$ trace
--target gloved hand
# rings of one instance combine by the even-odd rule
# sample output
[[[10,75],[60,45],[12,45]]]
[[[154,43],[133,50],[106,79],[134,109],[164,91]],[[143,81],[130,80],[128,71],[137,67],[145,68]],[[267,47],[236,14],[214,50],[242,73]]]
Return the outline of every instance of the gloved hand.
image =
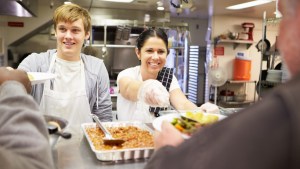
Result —
[[[218,106],[209,102],[207,102],[203,104],[198,108],[200,109],[207,113],[212,113],[219,114],[220,112]]]
[[[138,97],[138,100],[142,101],[151,106],[156,107],[167,107],[170,105],[169,98],[169,93],[166,89],[159,81],[151,79],[144,81],[139,89],[137,99]]]

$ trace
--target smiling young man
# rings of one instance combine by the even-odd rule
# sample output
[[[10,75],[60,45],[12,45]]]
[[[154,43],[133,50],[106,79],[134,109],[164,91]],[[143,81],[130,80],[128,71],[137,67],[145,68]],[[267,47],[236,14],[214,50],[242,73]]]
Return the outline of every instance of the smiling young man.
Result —
[[[117,84],[119,88],[120,95],[118,95],[117,106],[118,120],[136,120],[144,122],[150,122],[159,115],[159,111],[163,110],[171,104],[178,109],[194,109],[198,107],[188,100],[180,89],[178,82],[175,76],[173,76],[173,70],[165,67],[166,60],[168,53],[168,38],[162,29],[148,29],[141,33],[137,41],[137,45],[135,50],[138,58],[141,62],[140,66],[129,68],[119,73],[117,80]]]
[[[109,90],[109,79],[107,70],[102,60],[95,57],[83,54],[81,51],[85,40],[89,39],[91,27],[91,18],[87,10],[75,4],[64,4],[55,10],[53,18],[55,33],[58,48],[49,50],[43,53],[33,53],[23,60],[18,68],[30,72],[50,72],[56,75],[55,80],[47,81],[44,85],[40,84],[33,86],[32,94],[37,102],[40,103],[41,111],[46,114],[53,115],[65,118],[69,123],[69,130],[75,132],[80,131],[80,124],[91,121],[90,113],[96,114],[102,121],[112,121],[111,104],[112,106]]]
[[[40,105],[40,109],[44,114],[62,117],[68,121],[68,126],[63,130],[72,133],[72,138],[67,140],[59,138],[55,146],[57,168],[65,168],[66,165],[71,165],[68,160],[77,160],[81,158],[77,152],[70,151],[80,147],[81,140],[83,136],[81,123],[92,122],[90,114],[92,113],[98,116],[101,121],[112,121],[112,115],[111,108],[112,104],[109,92],[109,76],[103,61],[93,56],[83,54],[81,51],[85,40],[89,38],[91,27],[91,19],[87,10],[75,4],[66,4],[59,7],[55,10],[53,19],[56,39],[57,37],[57,48],[43,53],[33,53],[23,60],[18,68],[30,72],[50,72],[55,74],[56,78],[50,81],[46,81],[45,84],[38,84],[33,86],[32,94],[35,99]]]

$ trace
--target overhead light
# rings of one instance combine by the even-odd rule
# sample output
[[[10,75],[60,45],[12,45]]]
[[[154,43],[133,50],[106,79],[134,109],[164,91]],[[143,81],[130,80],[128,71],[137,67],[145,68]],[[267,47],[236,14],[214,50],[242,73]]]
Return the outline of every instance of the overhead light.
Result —
[[[115,2],[126,3],[130,3],[134,1],[135,0],[99,0],[102,1]]]
[[[149,14],[145,14],[144,18],[144,22],[150,22],[150,15]]]
[[[276,0],[276,6],[275,17],[277,18],[281,18],[282,16],[281,12],[278,10],[278,0]]]
[[[72,4],[72,2],[70,1],[64,1],[64,4]]]
[[[158,10],[162,11],[163,9],[164,11],[164,7],[162,6],[158,6],[157,9]]]
[[[274,0],[254,0],[256,1],[252,1],[248,2],[235,5],[226,7],[226,9],[233,10],[235,10],[247,8],[260,5],[272,2]]]
[[[164,10],[163,3],[162,1],[157,1],[157,10],[161,10],[160,11]]]

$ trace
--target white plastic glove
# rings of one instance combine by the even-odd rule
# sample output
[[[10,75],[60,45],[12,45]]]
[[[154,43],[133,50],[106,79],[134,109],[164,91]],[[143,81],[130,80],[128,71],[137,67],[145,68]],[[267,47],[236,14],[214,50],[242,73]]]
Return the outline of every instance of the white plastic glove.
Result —
[[[209,102],[205,102],[207,103],[202,104],[199,108],[205,112],[208,113],[212,113],[219,114],[220,112],[218,106]]]
[[[167,107],[170,105],[169,98],[169,93],[163,85],[159,81],[150,79],[151,80],[148,80],[144,81],[139,89],[137,99],[138,97],[138,100],[142,101],[151,106],[156,107]]]

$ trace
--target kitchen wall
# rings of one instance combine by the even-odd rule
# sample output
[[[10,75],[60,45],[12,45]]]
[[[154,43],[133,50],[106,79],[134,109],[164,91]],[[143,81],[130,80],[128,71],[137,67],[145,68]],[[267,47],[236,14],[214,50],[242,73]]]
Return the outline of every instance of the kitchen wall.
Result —
[[[206,43],[205,39],[206,35],[208,26],[208,19],[201,19],[193,18],[189,19],[185,18],[171,18],[171,22],[181,23],[180,22],[186,23],[189,25],[189,29],[191,37],[190,38],[189,45],[206,46],[207,41]]]
[[[188,42],[192,45],[196,45],[203,46],[207,45],[204,39],[206,33],[207,27],[207,19],[194,19],[186,18],[182,19],[174,18],[170,18],[170,14],[158,11],[125,10],[118,9],[118,10],[111,9],[95,8],[91,8],[90,12],[92,16],[92,20],[94,24],[105,22],[105,19],[109,19],[132,20],[136,20],[142,22],[144,19],[145,14],[150,14],[151,22],[161,22],[161,26],[163,25],[162,21],[174,23],[182,22],[187,23],[190,25],[189,29],[191,33],[191,40]],[[32,17],[28,18],[24,17],[4,16],[0,16],[0,37],[3,41],[4,60],[4,64],[7,65],[8,55],[7,50],[9,45],[19,40],[20,38],[25,37],[29,34],[34,30],[44,24],[48,22],[52,19],[52,15],[56,7],[50,8],[49,3],[39,0],[37,15],[39,17]],[[16,47],[12,48],[13,58],[14,58],[13,62],[17,61],[22,55],[26,53],[39,52],[44,51],[50,48],[55,48],[55,41],[50,39],[47,34],[38,34],[33,37],[28,37],[27,41]],[[25,27],[8,27],[6,22],[23,22]]]
[[[4,42],[5,60],[5,65],[7,65],[7,46],[14,42],[28,34],[38,27],[44,24],[50,20],[51,20],[54,9],[50,9],[49,6],[47,6],[40,4],[41,2],[40,0],[37,14],[38,17],[28,17],[30,18],[24,17],[4,16],[0,16],[0,38],[3,38]],[[24,27],[9,27],[7,26],[7,22],[22,22],[24,23]],[[34,45],[27,47],[29,46],[23,47],[28,49],[33,48]],[[35,47],[38,48],[38,46]]]
[[[254,42],[251,47],[247,50],[245,44],[239,44],[236,49],[233,49],[233,44],[227,43],[217,44],[220,46],[224,46],[224,56],[218,56],[219,60],[219,65],[227,70],[228,79],[232,79],[233,69],[233,61],[237,52],[243,52],[250,58],[252,62],[251,67],[251,80],[258,81],[260,72],[261,54],[262,53],[258,52],[255,46],[262,38],[263,13],[262,15],[262,19],[246,18],[242,17],[226,16],[213,16],[213,23],[212,31],[213,29],[212,37],[216,37],[222,34],[227,34],[229,31],[234,32],[243,32],[241,24],[245,22],[251,22],[255,24],[255,27],[253,32],[253,36]],[[278,24],[267,24],[267,31],[266,38],[271,42],[271,46],[275,43],[276,37],[278,34]],[[254,87],[249,85],[247,89],[248,93],[253,93]],[[265,62],[263,62],[263,69],[267,68]],[[247,94],[248,99],[252,99],[253,95],[252,96]]]

